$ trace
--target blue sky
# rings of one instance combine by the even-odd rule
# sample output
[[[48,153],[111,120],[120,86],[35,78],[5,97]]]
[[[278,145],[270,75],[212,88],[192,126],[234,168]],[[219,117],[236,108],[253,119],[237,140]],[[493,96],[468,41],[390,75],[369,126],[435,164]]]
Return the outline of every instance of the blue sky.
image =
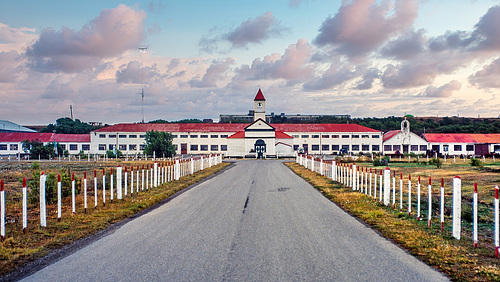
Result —
[[[261,87],[267,99],[267,111],[291,114],[349,114],[355,117],[401,116],[407,113],[417,116],[445,116],[496,117],[500,115],[500,103],[496,95],[499,89],[500,57],[500,1],[484,0],[459,0],[449,1],[427,0],[368,0],[210,1],[20,1],[3,2],[0,12],[0,95],[3,101],[1,118],[23,124],[46,124],[69,114],[69,105],[73,105],[75,116],[83,121],[100,121],[109,123],[141,121],[141,88],[145,88],[144,109],[146,120],[162,119],[175,120],[186,118],[217,118],[220,113],[247,113],[257,90]],[[148,46],[146,53],[139,53],[138,46]]]

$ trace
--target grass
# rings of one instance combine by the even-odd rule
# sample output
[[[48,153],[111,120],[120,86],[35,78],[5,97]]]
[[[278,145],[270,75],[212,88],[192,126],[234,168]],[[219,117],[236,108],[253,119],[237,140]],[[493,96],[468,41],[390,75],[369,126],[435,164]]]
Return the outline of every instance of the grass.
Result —
[[[494,250],[490,244],[480,244],[479,248],[474,248],[471,240],[466,238],[459,241],[450,236],[449,226],[441,234],[438,221],[432,223],[432,227],[428,229],[426,221],[418,221],[414,216],[410,217],[407,213],[387,207],[370,197],[352,190],[316,173],[310,171],[295,163],[286,163],[292,170],[315,187],[328,198],[346,211],[362,220],[380,232],[383,236],[392,240],[413,255],[444,273],[454,280],[459,281],[500,281],[499,259],[494,256]]]
[[[36,259],[45,256],[53,250],[58,249],[75,241],[89,236],[107,228],[114,223],[121,221],[147,208],[155,205],[179,191],[188,187],[220,171],[230,164],[224,163],[218,165],[208,168],[191,175],[186,176],[177,181],[166,183],[156,188],[139,192],[122,200],[107,201],[105,206],[101,205],[103,200],[99,198],[98,207],[94,209],[93,195],[89,194],[89,208],[85,211],[83,207],[83,197],[80,193],[76,199],[77,209],[75,215],[71,211],[70,198],[64,198],[63,203],[62,220],[58,223],[56,205],[48,205],[47,216],[47,228],[40,228],[37,210],[30,210],[27,234],[22,233],[22,224],[19,219],[7,225],[6,239],[0,243],[0,275],[3,276]],[[20,218],[20,207],[14,207],[14,214],[10,218]]]

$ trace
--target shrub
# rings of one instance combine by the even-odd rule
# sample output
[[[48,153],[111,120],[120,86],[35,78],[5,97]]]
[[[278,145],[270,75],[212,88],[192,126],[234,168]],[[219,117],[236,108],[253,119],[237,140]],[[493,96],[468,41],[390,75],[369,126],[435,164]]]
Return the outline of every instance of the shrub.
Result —
[[[475,158],[471,158],[470,161],[471,166],[479,167],[483,167],[483,164],[480,159]]]
[[[429,165],[435,165],[437,169],[438,168],[441,168],[442,164],[442,163],[441,159],[437,158],[433,158],[429,160]]]
[[[389,158],[388,157],[384,157],[382,158],[377,158],[373,161],[373,165],[376,166],[387,166],[389,162]]]

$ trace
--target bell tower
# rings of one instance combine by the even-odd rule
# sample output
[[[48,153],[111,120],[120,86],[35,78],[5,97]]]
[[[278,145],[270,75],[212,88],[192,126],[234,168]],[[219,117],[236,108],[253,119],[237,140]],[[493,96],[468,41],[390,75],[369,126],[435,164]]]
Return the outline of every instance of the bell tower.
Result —
[[[255,97],[254,102],[254,121],[258,119],[263,119],[261,120],[266,121],[265,112],[265,106],[266,100],[260,88],[258,91],[258,92]]]

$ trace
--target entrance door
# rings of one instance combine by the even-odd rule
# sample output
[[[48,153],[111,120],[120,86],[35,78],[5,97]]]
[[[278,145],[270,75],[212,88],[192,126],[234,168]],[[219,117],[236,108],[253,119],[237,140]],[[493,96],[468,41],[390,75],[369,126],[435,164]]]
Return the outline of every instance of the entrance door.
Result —
[[[187,154],[187,143],[181,143],[181,154]]]
[[[308,152],[308,144],[303,144],[303,147],[302,145],[305,154],[309,153]]]
[[[257,154],[257,158],[259,159],[263,159],[266,151],[266,145],[264,141],[260,139],[259,140],[258,139],[254,145],[255,151]]]

